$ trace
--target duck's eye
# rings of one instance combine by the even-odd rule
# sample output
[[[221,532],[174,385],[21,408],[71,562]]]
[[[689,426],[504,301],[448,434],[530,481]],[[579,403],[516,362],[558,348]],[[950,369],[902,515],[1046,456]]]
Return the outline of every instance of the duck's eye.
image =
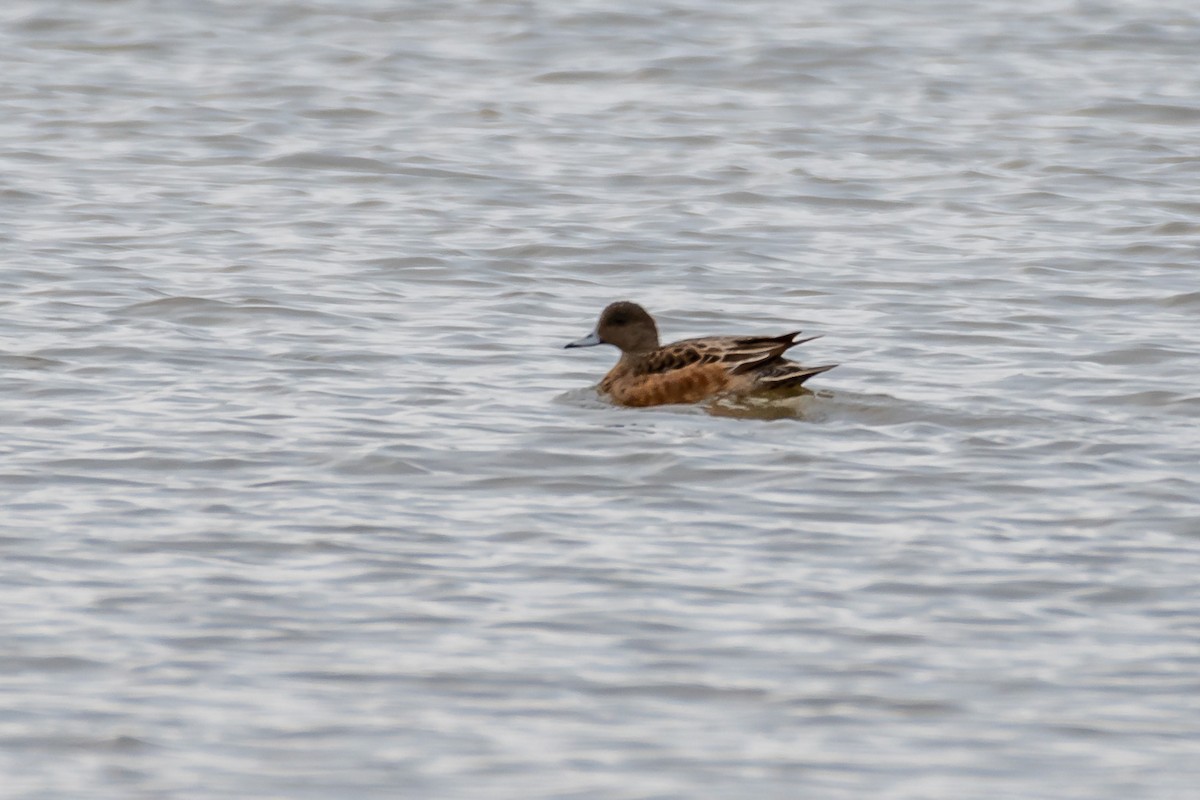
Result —
[[[629,315],[621,313],[613,315],[609,320],[609,323],[613,325],[622,325],[627,324],[631,321]]]

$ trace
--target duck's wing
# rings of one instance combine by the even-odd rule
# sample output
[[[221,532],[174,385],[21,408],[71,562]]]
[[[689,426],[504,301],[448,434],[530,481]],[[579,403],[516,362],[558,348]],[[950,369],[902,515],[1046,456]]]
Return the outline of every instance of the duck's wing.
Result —
[[[816,338],[795,339],[801,332],[797,331],[774,337],[748,336],[720,336],[683,340],[660,348],[648,357],[646,366],[650,371],[661,372],[697,364],[719,363],[732,374],[740,374],[754,370],[779,358],[791,347]]]

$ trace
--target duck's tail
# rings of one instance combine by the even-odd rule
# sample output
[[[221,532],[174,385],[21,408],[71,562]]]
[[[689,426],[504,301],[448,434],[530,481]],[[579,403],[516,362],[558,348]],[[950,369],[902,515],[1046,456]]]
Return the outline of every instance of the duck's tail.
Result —
[[[789,389],[799,387],[807,380],[815,375],[831,370],[838,365],[834,364],[811,367],[788,361],[780,361],[779,363],[766,366],[757,371],[755,383],[756,387],[764,389]]]

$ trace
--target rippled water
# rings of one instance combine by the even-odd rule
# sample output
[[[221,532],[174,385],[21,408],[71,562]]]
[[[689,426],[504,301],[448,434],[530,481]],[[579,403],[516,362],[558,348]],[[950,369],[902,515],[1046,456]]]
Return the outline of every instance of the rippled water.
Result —
[[[0,10],[0,333],[3,523],[0,539],[0,796],[19,798],[1054,798],[1192,798],[1200,785],[1200,370],[1200,144],[1200,13],[1193,2],[771,2],[510,2],[10,0]],[[668,338],[721,333],[824,333],[800,350],[808,363],[841,362],[796,406],[722,415],[691,407],[613,409],[589,389],[615,360],[612,350],[562,351],[619,297],[646,304]]]

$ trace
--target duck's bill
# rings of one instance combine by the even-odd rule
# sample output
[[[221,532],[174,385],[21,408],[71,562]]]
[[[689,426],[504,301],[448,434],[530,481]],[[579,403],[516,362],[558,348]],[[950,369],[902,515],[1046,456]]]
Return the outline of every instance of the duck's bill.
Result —
[[[603,343],[596,332],[593,332],[588,335],[578,340],[565,345],[564,348],[573,348],[595,346]]]

